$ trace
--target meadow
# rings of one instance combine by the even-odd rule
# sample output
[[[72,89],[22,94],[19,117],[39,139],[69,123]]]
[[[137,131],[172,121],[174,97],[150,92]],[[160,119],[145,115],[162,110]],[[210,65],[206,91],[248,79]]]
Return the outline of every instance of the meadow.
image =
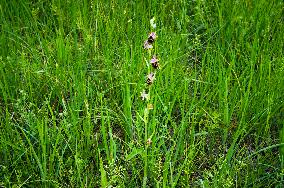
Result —
[[[0,0],[0,187],[165,187],[284,187],[284,2],[278,0],[110,0]]]

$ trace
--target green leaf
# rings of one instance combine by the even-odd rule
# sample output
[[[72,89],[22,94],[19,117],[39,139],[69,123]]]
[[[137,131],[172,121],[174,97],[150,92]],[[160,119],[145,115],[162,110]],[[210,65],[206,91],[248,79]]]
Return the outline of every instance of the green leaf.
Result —
[[[136,156],[137,155],[141,154],[143,152],[143,148],[133,148],[132,152],[130,153],[126,156],[126,160],[130,160]]]
[[[101,179],[101,186],[104,187],[102,188],[107,187],[108,182],[107,184],[107,178],[106,171],[104,169],[102,160],[100,157],[100,165]]]

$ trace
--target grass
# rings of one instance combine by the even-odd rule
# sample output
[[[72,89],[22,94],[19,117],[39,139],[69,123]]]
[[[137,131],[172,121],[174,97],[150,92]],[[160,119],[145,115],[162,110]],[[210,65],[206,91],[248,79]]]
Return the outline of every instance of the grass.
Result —
[[[249,0],[190,1],[178,0],[129,1],[121,0],[107,1],[77,0],[31,1],[1,0],[0,6],[0,185],[4,187],[284,187],[284,103],[284,84],[283,1]],[[150,22],[151,17],[156,17],[158,37],[150,53],[158,55],[160,66],[153,84],[149,87],[145,83],[145,77],[153,69],[145,63],[151,57],[142,46],[151,31]],[[150,100],[146,102],[139,98],[143,89],[150,90]],[[153,109],[146,110],[148,105],[153,104]]]

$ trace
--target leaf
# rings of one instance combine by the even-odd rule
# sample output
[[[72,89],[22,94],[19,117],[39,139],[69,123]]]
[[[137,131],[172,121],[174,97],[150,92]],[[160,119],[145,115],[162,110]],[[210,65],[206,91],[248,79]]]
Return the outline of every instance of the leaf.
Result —
[[[102,188],[107,187],[107,180],[106,171],[104,169],[102,160],[100,157],[100,165],[101,179],[101,186],[104,187]]]
[[[136,156],[137,155],[141,154],[143,152],[143,148],[133,148],[132,152],[128,154],[127,153],[126,160],[130,160]]]

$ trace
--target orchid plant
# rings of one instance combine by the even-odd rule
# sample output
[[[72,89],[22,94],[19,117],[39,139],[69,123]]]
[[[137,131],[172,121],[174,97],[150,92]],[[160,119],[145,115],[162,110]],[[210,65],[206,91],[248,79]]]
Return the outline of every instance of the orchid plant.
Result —
[[[156,27],[155,18],[150,19],[151,30],[155,30],[149,33],[148,38],[144,42],[143,48],[147,51],[148,51],[148,59],[145,59],[147,66],[148,70],[148,74],[146,76],[146,84],[144,89],[141,93],[141,100],[145,101],[147,104],[145,105],[144,114],[143,120],[145,125],[144,129],[145,131],[144,135],[145,143],[145,151],[144,155],[145,159],[145,165],[144,172],[143,187],[146,187],[147,177],[147,153],[148,147],[152,144],[152,140],[151,139],[153,135],[152,136],[148,136],[148,121],[149,111],[153,109],[154,107],[152,103],[150,103],[151,99],[151,95],[150,92],[155,80],[155,77],[159,68],[159,60],[155,54],[154,45],[157,39],[157,35],[156,32],[155,32]]]

